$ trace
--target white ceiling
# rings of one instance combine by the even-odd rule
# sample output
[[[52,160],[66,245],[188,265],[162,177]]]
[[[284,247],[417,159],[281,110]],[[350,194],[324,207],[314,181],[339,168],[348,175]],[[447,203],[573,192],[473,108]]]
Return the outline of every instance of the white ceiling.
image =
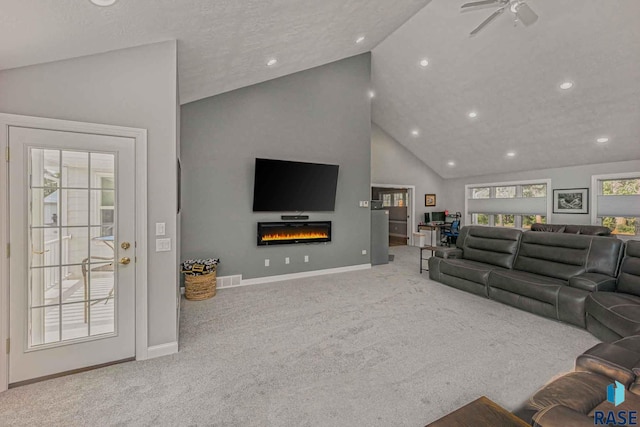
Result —
[[[370,50],[431,0],[118,0],[114,6],[103,8],[94,6],[87,0],[0,0],[0,70],[80,56],[172,39],[178,39],[180,101],[185,103],[359,54]],[[279,62],[273,69],[264,66],[270,57],[276,57]],[[367,36],[363,43],[355,44],[355,39],[361,34]]]
[[[434,0],[373,50],[373,83],[377,94],[373,102],[373,120],[387,132],[445,178],[460,177],[493,173],[640,159],[640,0],[528,0],[528,4],[539,14],[539,21],[530,27],[517,26],[506,12],[474,38],[469,38],[468,33],[493,12],[490,8],[460,14],[459,7],[464,1]],[[557,86],[567,78],[576,82],[573,89],[562,93]],[[601,146],[596,145],[595,138],[607,135],[611,141]],[[425,56],[431,63],[424,69],[417,64]],[[472,121],[466,114],[477,109],[478,117]],[[410,132],[416,127],[421,134],[415,138]],[[507,151],[516,151],[516,157],[506,158]],[[448,161],[455,161],[456,167],[448,167]]]
[[[640,158],[640,0],[527,0],[541,18],[531,28],[517,27],[506,12],[477,36],[469,39],[468,33],[493,11],[488,9],[459,13],[460,0],[120,0],[112,7],[98,8],[86,0],[0,0],[0,70],[91,54],[177,38],[178,42],[180,100],[182,104],[373,50],[373,120],[444,178],[478,175],[499,171],[514,171],[616,161]],[[574,80],[575,88],[562,93],[557,85],[566,79]],[[611,140],[600,147],[593,141],[604,134]],[[275,67],[266,67],[266,61],[275,56],[279,62]],[[426,69],[417,64],[424,56],[431,62]],[[466,114],[475,109],[479,116],[471,121]],[[360,34],[367,37],[361,45],[354,42]],[[506,158],[506,151],[516,151],[516,157]],[[421,130],[418,138],[410,134],[413,129]]]

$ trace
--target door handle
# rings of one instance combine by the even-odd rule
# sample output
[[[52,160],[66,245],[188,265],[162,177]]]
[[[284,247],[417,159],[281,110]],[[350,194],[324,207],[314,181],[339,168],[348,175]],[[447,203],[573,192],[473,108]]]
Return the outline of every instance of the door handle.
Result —
[[[126,265],[130,263],[131,261],[129,257],[122,257],[119,262],[120,262],[120,264]]]

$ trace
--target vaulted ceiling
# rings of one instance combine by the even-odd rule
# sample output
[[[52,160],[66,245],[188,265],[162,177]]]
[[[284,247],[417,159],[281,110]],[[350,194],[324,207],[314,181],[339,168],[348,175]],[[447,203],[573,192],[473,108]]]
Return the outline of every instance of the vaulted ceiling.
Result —
[[[0,70],[92,54],[171,39],[178,40],[179,85],[182,104],[373,50],[373,120],[445,179],[489,173],[640,159],[640,0],[528,0],[528,4],[539,14],[539,21],[527,28],[515,23],[507,11],[472,39],[467,34],[494,10],[490,8],[460,13],[461,0],[119,0],[111,7],[99,8],[84,0],[0,0]],[[564,80],[575,83],[569,91],[558,89]],[[265,65],[271,57],[279,61],[272,67]],[[607,136],[609,142],[598,144],[595,139]],[[425,68],[418,64],[425,57],[430,62]],[[478,112],[474,119],[467,117],[470,111]],[[362,43],[354,43],[359,36],[366,36]]]
[[[0,0],[0,69],[10,68],[75,57],[172,39],[178,40],[179,84],[182,104],[310,68],[369,51],[431,0],[121,0],[109,7],[98,7],[85,0]],[[276,58],[279,62],[273,67],[265,66],[270,58]],[[358,45],[354,41],[362,35],[366,38]]]
[[[448,178],[504,172],[640,159],[640,0],[527,0],[528,4],[540,17],[530,28],[515,23],[511,12],[505,12],[476,36],[471,38],[468,34],[497,8],[490,8],[460,13],[460,7],[464,0],[434,0],[373,50],[373,83],[377,94],[373,102],[373,120],[381,127],[443,177]],[[561,90],[558,86],[567,80],[575,84],[570,90]],[[427,57],[429,64],[423,68],[418,62]],[[608,137],[608,142],[598,144],[596,139]],[[471,111],[478,113],[476,118],[467,117]]]

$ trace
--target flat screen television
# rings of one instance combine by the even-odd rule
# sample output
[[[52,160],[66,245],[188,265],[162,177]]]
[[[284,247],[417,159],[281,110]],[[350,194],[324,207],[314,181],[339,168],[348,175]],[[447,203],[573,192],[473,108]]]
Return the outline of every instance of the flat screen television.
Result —
[[[334,211],[339,166],[337,165],[297,162],[291,161],[256,158],[254,187],[253,212],[292,212],[315,211]]]

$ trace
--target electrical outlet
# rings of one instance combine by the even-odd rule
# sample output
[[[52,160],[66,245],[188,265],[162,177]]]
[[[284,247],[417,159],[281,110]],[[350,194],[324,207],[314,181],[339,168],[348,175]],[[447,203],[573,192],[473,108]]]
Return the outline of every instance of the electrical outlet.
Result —
[[[369,201],[363,201],[363,207],[367,208],[368,206],[369,208]]]
[[[362,250],[362,255],[366,255],[367,254],[367,250],[365,249]]]
[[[290,259],[289,257],[285,257],[285,264],[290,264]]]
[[[264,267],[269,267],[270,265],[270,261],[269,259],[265,259],[264,265],[266,266]]]
[[[305,263],[309,262],[309,256],[307,255],[304,256],[304,261]]]

